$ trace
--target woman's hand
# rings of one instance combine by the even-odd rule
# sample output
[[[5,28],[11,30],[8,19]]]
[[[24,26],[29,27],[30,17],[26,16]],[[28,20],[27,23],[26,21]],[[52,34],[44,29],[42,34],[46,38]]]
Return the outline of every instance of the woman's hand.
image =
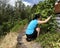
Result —
[[[39,19],[38,23],[40,24],[47,23],[50,19],[52,16],[53,15],[50,16],[46,19],[44,21],[40,21]]]
[[[53,15],[50,15],[50,19],[52,16]]]

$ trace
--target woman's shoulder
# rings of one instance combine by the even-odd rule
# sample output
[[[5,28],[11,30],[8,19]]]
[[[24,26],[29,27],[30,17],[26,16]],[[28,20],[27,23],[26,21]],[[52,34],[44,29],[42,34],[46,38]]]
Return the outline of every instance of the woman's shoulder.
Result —
[[[38,23],[38,20],[36,19],[33,21],[36,23]]]
[[[38,22],[38,20],[36,19],[32,20],[29,22]]]
[[[36,19],[34,19],[34,21],[39,21]]]

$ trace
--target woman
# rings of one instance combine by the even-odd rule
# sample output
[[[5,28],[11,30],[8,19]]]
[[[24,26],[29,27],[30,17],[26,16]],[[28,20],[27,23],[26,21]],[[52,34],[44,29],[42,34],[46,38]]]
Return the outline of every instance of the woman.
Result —
[[[27,37],[26,40],[29,41],[36,39],[37,36],[39,36],[40,28],[36,26],[38,25],[36,24],[40,24],[47,23],[52,16],[48,17],[46,20],[42,21],[41,20],[41,15],[40,14],[36,14],[32,21],[30,22],[26,30],[26,32],[25,32]]]

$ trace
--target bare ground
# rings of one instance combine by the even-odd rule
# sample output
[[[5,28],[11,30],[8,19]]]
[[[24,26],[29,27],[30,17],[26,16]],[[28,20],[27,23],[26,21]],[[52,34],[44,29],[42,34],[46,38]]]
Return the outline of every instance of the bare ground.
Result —
[[[15,48],[15,47],[17,43],[17,35],[19,35],[15,32],[10,32],[10,33],[6,35],[4,39],[3,39],[1,43],[0,48]]]
[[[23,28],[19,28],[21,29],[16,32],[11,32],[6,35],[4,39],[3,38],[1,43],[0,41],[1,45],[0,43],[0,48],[41,48],[40,44],[33,41],[29,42],[26,41],[26,36],[24,32],[25,32],[26,26]]]

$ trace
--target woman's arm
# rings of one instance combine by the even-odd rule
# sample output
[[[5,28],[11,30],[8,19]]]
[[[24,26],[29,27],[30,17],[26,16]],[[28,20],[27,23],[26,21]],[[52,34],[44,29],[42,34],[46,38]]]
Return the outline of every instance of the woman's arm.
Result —
[[[47,23],[50,19],[52,16],[48,17],[45,21],[40,21],[39,19],[38,23],[40,24]]]

